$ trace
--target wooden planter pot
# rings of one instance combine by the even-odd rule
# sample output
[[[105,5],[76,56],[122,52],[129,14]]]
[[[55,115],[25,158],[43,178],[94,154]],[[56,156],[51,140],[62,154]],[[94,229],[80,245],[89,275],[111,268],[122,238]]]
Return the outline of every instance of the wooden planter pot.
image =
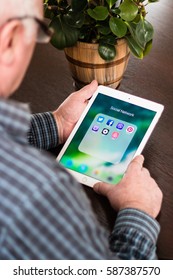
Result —
[[[73,79],[74,79],[76,87],[79,88],[89,83],[95,78],[98,82],[98,83],[104,85],[109,86],[113,88],[117,88],[122,79],[124,73],[126,69],[128,63],[130,52],[127,44],[125,39],[121,39],[117,41],[116,48],[117,53],[115,59],[108,62],[101,58],[98,52],[98,44],[91,44],[87,43],[79,42],[73,47],[65,48],[65,54],[69,64]]]

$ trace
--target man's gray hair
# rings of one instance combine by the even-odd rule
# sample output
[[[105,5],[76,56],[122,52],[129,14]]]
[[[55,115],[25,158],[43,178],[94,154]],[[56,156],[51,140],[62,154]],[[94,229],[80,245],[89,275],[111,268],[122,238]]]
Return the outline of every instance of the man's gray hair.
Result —
[[[0,0],[0,26],[4,24],[8,19],[18,17],[26,16],[28,15],[38,17],[40,16],[40,6],[38,2],[40,2],[40,0]],[[33,26],[31,22],[28,25],[27,21],[23,23],[26,25],[27,25],[28,32],[27,32],[29,36],[29,34],[33,30]]]

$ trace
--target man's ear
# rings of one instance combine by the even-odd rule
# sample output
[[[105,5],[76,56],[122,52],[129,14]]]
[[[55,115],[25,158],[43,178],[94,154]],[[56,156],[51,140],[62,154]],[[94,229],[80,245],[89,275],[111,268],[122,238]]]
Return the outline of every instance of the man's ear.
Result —
[[[19,20],[15,20],[8,22],[1,28],[0,33],[0,61],[6,65],[10,65],[14,62],[15,58],[16,48],[18,44],[21,39],[20,33],[23,32],[23,26]]]

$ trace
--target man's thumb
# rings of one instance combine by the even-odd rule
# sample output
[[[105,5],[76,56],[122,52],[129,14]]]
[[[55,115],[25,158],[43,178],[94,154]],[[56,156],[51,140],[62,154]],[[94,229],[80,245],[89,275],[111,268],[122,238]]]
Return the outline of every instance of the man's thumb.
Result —
[[[107,197],[108,193],[112,187],[113,185],[107,183],[99,182],[100,183],[96,183],[93,187],[94,191],[97,193]]]

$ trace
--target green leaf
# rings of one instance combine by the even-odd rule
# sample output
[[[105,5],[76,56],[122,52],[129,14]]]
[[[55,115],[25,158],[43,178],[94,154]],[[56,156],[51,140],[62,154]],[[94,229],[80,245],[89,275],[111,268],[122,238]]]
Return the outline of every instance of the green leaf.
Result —
[[[98,31],[98,32],[104,35],[108,35],[111,31],[109,26],[105,25],[98,25],[96,26]]]
[[[49,9],[47,5],[45,5],[44,8],[44,17],[49,19],[53,19],[54,15],[54,13]]]
[[[44,4],[45,3],[49,5],[54,5],[58,3],[54,2],[57,0],[44,0]]]
[[[99,46],[98,51],[102,59],[105,59],[103,60],[108,61],[113,60],[116,54],[116,51],[115,46],[109,44],[103,43],[105,42],[100,42]]]
[[[106,1],[108,4],[110,9],[111,9],[113,5],[118,1],[116,0],[106,0]]]
[[[132,54],[138,58],[142,59],[143,57],[143,50],[137,43],[133,38],[132,36],[126,36],[126,39],[129,47],[132,53]]]
[[[115,36],[110,34],[106,36],[104,36],[100,39],[100,43],[104,43],[109,45],[113,45],[114,46],[115,45],[117,40]]]
[[[144,54],[144,56],[148,55],[151,50],[152,46],[152,40],[147,43],[143,54]]]
[[[72,0],[71,3],[72,10],[77,13],[83,11],[87,5],[88,3],[88,1],[86,0]]]
[[[73,46],[77,42],[79,33],[79,30],[73,27],[71,27],[64,22],[63,17],[59,15],[59,16],[56,17],[51,21],[50,26],[51,27],[54,29],[54,33],[51,40],[51,44],[55,47],[61,50],[62,49],[66,48],[64,47],[69,47]]]
[[[120,14],[121,18],[126,21],[132,21],[137,16],[138,12],[138,6],[131,0],[124,0],[124,2],[119,6],[120,12],[121,10]]]
[[[105,20],[108,16],[109,13],[107,7],[99,6],[98,6],[93,9],[88,9],[87,12],[89,15],[91,17],[96,20]]]
[[[149,3],[159,2],[159,0],[148,0]]]
[[[123,20],[118,18],[111,17],[109,22],[110,28],[113,33],[114,34],[119,38],[121,38],[125,36],[127,32],[127,26]]]
[[[126,22],[126,26],[127,25],[132,37],[133,37],[134,40],[138,40],[136,38],[136,33],[137,23],[131,22]]]
[[[77,13],[71,12],[73,13],[69,13],[63,16],[64,22],[73,27],[80,28],[83,26],[84,22],[84,14],[82,13]]]
[[[145,47],[147,43],[148,42],[152,40],[154,33],[153,27],[152,26],[149,22],[144,19],[141,19],[137,25],[135,33],[136,37],[138,42],[142,48],[146,48]]]

